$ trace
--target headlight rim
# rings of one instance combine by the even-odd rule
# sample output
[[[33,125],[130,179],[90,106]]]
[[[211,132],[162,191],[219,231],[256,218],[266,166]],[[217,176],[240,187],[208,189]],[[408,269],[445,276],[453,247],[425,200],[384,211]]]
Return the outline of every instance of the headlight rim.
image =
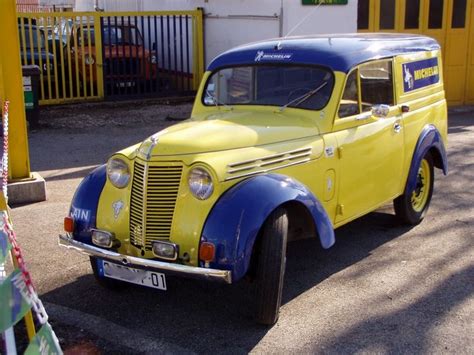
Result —
[[[214,194],[215,190],[215,183],[216,179],[215,176],[210,168],[199,164],[200,165],[195,165],[191,166],[188,172],[187,177],[187,182],[188,188],[191,193],[193,197],[200,201],[204,201],[209,199]],[[207,174],[210,180],[210,189],[205,196],[201,196],[196,192],[193,189],[191,185],[191,177],[193,173],[196,170],[200,170]]]
[[[126,188],[129,184],[131,180],[131,171],[129,163],[126,159],[126,158],[118,156],[112,156],[107,162],[106,168],[106,172],[107,178],[113,186],[117,188],[122,189]],[[118,185],[117,181],[110,176],[112,175],[111,168],[112,170],[111,165],[113,161],[119,161],[125,165],[126,169],[126,173],[127,177],[125,183],[119,184]]]

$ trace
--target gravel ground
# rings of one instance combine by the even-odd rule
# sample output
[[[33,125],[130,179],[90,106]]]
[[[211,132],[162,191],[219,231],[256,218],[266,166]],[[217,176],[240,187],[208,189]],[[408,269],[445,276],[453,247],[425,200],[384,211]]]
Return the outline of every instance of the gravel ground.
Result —
[[[149,100],[142,101],[106,102],[43,107],[40,116],[40,129],[59,129],[84,130],[95,129],[101,127],[135,127],[160,124],[168,125],[180,120],[185,119],[189,117],[192,109],[192,102],[188,99],[180,100],[189,102],[181,103],[162,101],[164,104]]]

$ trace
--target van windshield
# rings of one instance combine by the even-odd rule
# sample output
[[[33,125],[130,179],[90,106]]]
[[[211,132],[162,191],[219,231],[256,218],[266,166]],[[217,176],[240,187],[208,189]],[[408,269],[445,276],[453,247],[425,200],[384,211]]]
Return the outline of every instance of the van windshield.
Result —
[[[102,39],[103,45],[107,46],[122,45],[134,45],[143,46],[143,40],[139,31],[136,27],[130,26],[116,27],[112,25],[110,26],[104,26],[102,35]],[[95,46],[95,32],[94,27],[90,27],[89,32],[86,26],[81,29],[78,29],[78,36],[77,40],[79,45],[81,45],[82,37],[84,40],[84,46],[87,46],[89,38],[88,34],[90,34],[90,41],[91,46]]]
[[[295,66],[269,65],[261,65],[243,66],[227,68],[216,71],[210,76],[204,91],[203,102],[205,106],[232,105],[265,105],[283,107],[294,107],[313,110],[319,110],[325,107],[329,100],[334,86],[334,76],[328,69],[310,66]]]

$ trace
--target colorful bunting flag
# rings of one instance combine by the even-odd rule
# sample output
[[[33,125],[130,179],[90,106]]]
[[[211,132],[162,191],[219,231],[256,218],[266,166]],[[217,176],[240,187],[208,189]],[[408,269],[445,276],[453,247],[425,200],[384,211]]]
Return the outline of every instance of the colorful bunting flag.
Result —
[[[12,247],[7,234],[4,230],[0,230],[0,265],[6,264],[5,263],[7,258]]]
[[[39,354],[44,355],[58,355],[63,354],[59,344],[58,340],[49,323],[45,323],[33,339],[31,340],[29,345],[24,354],[27,355],[35,355]]]
[[[0,284],[0,333],[13,326],[24,317],[31,307],[31,302],[26,285],[23,279],[21,271],[17,269],[7,278]]]

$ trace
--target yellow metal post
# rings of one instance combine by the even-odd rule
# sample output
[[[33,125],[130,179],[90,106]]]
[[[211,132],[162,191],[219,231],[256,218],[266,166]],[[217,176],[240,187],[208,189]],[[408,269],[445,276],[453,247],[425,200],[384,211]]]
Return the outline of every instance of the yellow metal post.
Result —
[[[10,149],[9,153],[10,179],[15,180],[30,178],[30,169],[28,145],[26,119],[23,93],[18,30],[18,25],[16,11],[16,0],[2,0],[0,3],[0,67],[3,89],[0,98],[2,102],[6,100],[10,100],[9,119],[9,143]]]
[[[103,70],[103,66],[102,43],[102,39],[100,15],[94,14],[94,22],[95,44],[96,67],[97,83],[98,97],[102,99],[104,96],[104,89]]]
[[[204,44],[203,13],[202,8],[198,8],[197,10],[193,11],[193,69],[193,84],[194,90],[198,90],[199,86],[204,70],[204,52],[203,48]]]
[[[204,28],[203,19],[204,15],[203,12],[203,8],[198,8],[197,11],[197,35],[198,57],[198,84],[196,90],[198,89],[200,81],[201,81],[204,71]]]

